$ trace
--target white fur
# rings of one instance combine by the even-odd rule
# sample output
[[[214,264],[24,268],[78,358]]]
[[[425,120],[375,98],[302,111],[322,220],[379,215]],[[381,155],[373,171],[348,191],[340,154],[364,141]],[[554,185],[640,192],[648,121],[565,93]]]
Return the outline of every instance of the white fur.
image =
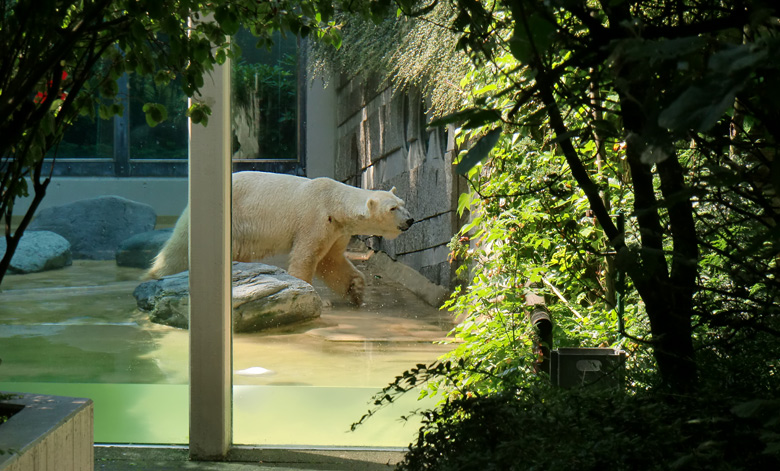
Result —
[[[413,221],[400,198],[391,191],[366,190],[350,186],[328,178],[310,179],[288,175],[258,172],[241,172],[233,174],[232,191],[232,252],[234,261],[251,262],[280,253],[290,253],[288,273],[310,283],[316,273],[336,292],[348,298],[355,304],[361,304],[365,283],[364,277],[343,254],[352,235],[375,235],[392,239],[409,228]],[[187,207],[177,222],[172,236],[160,251],[145,278],[158,278],[188,269],[189,208]]]

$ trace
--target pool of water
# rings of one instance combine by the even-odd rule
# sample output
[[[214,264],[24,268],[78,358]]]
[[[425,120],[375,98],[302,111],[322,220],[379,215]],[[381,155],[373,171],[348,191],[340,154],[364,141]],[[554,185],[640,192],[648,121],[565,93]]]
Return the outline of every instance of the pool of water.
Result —
[[[150,323],[146,315],[136,309],[132,294],[142,270],[118,267],[114,262],[76,261],[72,267],[38,274],[6,276],[0,294],[0,386],[2,390],[87,397],[95,402],[95,442],[167,444],[187,443],[188,427],[188,331]],[[407,446],[417,428],[398,419],[422,405],[411,395],[375,417],[356,432],[349,432],[350,425],[366,413],[371,396],[400,373],[418,363],[431,362],[450,347],[438,343],[453,326],[449,314],[427,305],[401,286],[384,279],[381,273],[366,272],[368,282],[365,305],[358,310],[331,295],[323,285],[314,284],[326,304],[320,320],[268,332],[234,335],[234,443],[252,445]]]

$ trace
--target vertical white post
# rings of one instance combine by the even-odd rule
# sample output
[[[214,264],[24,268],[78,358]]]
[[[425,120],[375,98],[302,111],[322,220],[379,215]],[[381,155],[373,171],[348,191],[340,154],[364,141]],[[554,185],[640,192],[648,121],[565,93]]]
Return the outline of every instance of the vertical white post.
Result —
[[[230,224],[231,204],[230,62],[216,68],[205,80],[201,99],[213,109],[207,127],[190,124],[189,196],[190,210],[190,456],[193,460],[224,460],[232,440],[232,353]]]

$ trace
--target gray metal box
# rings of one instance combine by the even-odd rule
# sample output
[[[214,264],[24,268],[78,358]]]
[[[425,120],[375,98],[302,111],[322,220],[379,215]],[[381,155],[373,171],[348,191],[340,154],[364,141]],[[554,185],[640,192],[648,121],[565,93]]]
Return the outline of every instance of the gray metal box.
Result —
[[[587,386],[592,385],[596,387],[616,387],[620,385],[624,363],[627,354],[623,351],[610,348],[560,348],[552,351],[551,358],[551,380],[554,385],[567,388]]]

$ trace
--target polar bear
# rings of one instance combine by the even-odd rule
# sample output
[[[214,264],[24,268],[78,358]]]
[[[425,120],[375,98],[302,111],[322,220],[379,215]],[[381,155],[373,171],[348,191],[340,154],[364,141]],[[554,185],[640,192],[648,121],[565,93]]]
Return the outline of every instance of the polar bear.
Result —
[[[232,256],[234,261],[251,262],[280,253],[290,253],[288,273],[310,284],[316,273],[334,291],[357,305],[362,304],[365,278],[343,254],[352,235],[374,235],[392,239],[410,228],[414,221],[405,207],[404,201],[395,195],[395,188],[385,191],[360,189],[326,178],[311,179],[289,175],[250,171],[232,174]],[[144,278],[153,279],[188,270],[189,207],[187,207],[176,223],[173,233],[161,250]]]

